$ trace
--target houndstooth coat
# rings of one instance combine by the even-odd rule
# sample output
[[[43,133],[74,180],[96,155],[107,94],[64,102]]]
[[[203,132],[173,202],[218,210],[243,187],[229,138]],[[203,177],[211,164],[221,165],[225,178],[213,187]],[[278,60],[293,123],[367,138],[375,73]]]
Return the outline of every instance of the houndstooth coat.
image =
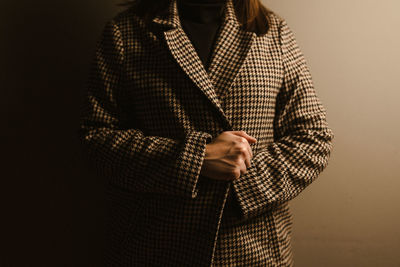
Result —
[[[288,203],[310,184],[326,166],[332,146],[333,134],[326,122],[325,110],[317,98],[305,59],[286,20],[272,12],[270,30],[265,36],[258,36],[241,28],[235,14],[232,0],[227,1],[224,19],[212,56],[210,68],[206,70],[181,26],[175,1],[171,2],[167,15],[159,15],[147,24],[130,8],[118,14],[106,23],[96,49],[79,131],[80,139],[94,167],[108,182],[107,192],[109,202],[105,257],[105,266],[292,266],[291,239],[291,216]],[[206,144],[224,131],[241,130],[258,139],[251,147],[254,154],[247,172],[235,181],[217,181],[200,175]]]

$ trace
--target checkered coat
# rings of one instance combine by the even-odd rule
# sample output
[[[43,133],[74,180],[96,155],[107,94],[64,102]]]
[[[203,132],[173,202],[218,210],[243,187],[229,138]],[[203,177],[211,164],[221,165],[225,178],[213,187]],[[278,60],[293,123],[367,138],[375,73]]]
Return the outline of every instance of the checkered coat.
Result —
[[[242,29],[235,15],[232,0],[227,0],[223,23],[214,48],[210,68],[206,70],[180,24],[176,2],[172,1],[166,15],[159,15],[147,24],[129,8],[121,12],[106,23],[97,47],[87,88],[87,94],[79,131],[80,140],[95,169],[108,181],[107,191],[109,203],[105,255],[105,266],[289,266],[293,264],[291,249],[291,216],[288,203],[310,184],[326,166],[331,151],[333,134],[326,122],[325,110],[317,97],[305,59],[286,20],[272,12],[270,30],[264,37]],[[250,145],[254,154],[247,172],[235,181],[217,181],[200,175],[206,144],[224,131],[242,130],[258,140]]]

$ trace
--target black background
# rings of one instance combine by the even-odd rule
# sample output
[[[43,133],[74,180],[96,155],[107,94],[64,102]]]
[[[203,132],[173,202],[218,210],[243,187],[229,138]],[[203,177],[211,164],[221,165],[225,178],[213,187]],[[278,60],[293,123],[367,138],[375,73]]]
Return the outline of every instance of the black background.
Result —
[[[91,173],[79,148],[77,134],[81,105],[90,64],[97,40],[106,21],[123,8],[117,6],[117,2],[93,0],[85,1],[72,0],[66,1],[14,1],[2,2],[0,9],[1,59],[1,108],[2,122],[1,132],[2,148],[1,187],[2,191],[1,224],[1,241],[0,266],[100,266],[102,239],[102,232],[104,228],[104,182]]]

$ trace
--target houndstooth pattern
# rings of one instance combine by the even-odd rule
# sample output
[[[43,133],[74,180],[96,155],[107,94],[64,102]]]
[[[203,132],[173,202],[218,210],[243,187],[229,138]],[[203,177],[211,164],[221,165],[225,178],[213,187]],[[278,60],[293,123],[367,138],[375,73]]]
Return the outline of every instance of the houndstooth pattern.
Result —
[[[227,0],[225,16],[212,54],[210,68],[206,71],[193,46],[181,26],[175,0],[170,3],[167,15],[155,17],[151,23],[146,23],[130,8],[120,13],[106,23],[95,51],[79,132],[82,144],[95,170],[109,182],[107,189],[109,199],[105,257],[105,266],[293,266],[290,240],[292,219],[288,203],[310,184],[326,166],[332,146],[333,134],[326,122],[324,109],[316,95],[309,70],[292,32],[284,19],[272,13],[269,33],[263,37],[243,30],[235,16],[232,0]],[[254,156],[246,174],[232,182],[213,180],[200,175],[207,143],[224,131],[243,130],[257,139],[257,143],[251,145]]]

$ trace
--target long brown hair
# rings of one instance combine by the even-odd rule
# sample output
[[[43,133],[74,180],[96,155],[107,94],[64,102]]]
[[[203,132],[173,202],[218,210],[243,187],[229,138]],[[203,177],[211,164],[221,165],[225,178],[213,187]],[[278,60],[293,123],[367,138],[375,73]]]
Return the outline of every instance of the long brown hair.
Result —
[[[258,35],[263,35],[267,33],[269,29],[270,21],[270,14],[272,11],[267,8],[258,0],[233,0],[236,16],[238,20],[242,25],[245,30],[254,32]],[[150,20],[157,14],[161,14],[167,11],[168,6],[172,0],[134,0],[130,1],[126,1],[117,5],[122,6],[135,6],[135,12],[143,16],[146,21]]]

